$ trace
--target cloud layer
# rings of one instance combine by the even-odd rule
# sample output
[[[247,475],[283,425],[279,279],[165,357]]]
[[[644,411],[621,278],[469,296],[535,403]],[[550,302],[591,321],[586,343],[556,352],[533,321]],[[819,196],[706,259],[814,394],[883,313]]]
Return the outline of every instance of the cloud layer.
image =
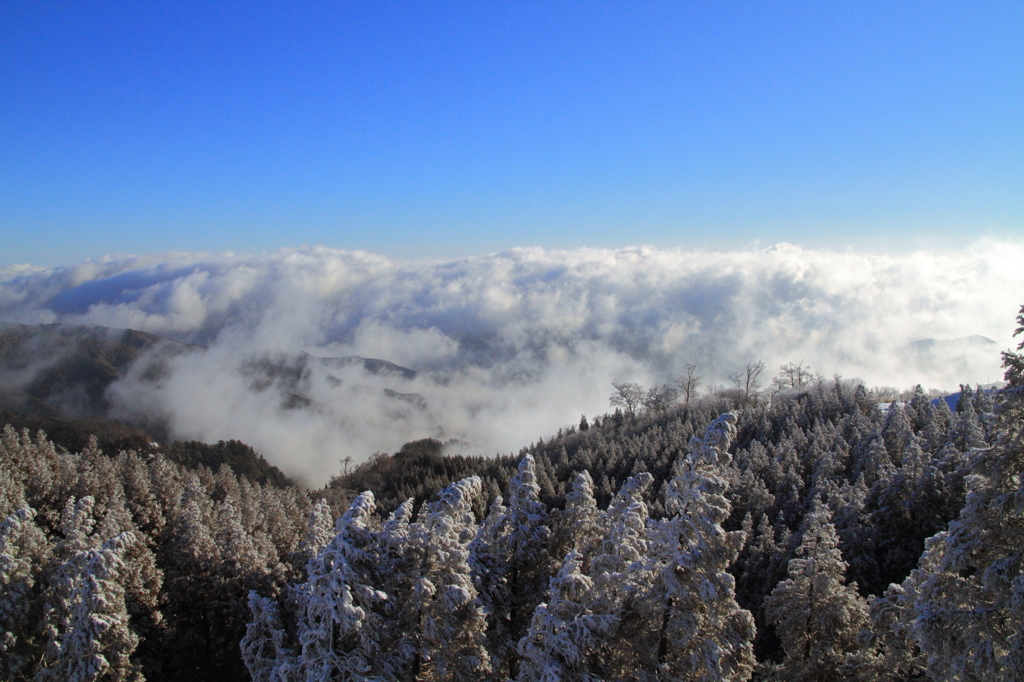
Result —
[[[292,472],[320,483],[346,455],[358,461],[378,450],[393,451],[405,441],[430,435],[467,440],[463,452],[511,451],[580,417],[606,411],[611,381],[665,382],[681,374],[687,362],[699,362],[706,383],[722,382],[748,362],[763,359],[771,374],[783,363],[802,360],[818,373],[862,378],[871,385],[946,387],[1000,379],[998,349],[1010,347],[1014,316],[1024,297],[1024,243],[983,241],[962,252],[888,256],[808,250],[784,244],[767,249],[718,253],[639,249],[557,251],[529,248],[445,262],[400,262],[370,253],[311,248],[256,255],[165,254],[107,258],[58,268],[0,267],[0,319],[28,323],[60,322],[140,329],[209,348],[174,359],[171,373],[156,384],[130,377],[113,387],[111,396],[121,416],[160,415],[178,438],[243,439]],[[302,358],[303,350],[314,356],[379,358],[418,370],[413,378]],[[997,345],[962,343],[913,344],[923,339],[956,339],[975,335],[991,338]]]

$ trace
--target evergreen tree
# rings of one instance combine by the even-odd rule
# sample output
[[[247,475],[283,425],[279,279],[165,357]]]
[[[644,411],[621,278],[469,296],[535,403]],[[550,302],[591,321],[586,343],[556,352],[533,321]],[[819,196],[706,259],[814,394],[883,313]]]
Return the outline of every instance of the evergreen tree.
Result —
[[[593,579],[592,600],[595,612],[614,616],[618,628],[599,669],[603,677],[615,678],[634,673],[646,663],[646,648],[643,644],[649,637],[649,613],[643,599],[650,590],[651,570],[649,565],[647,531],[648,509],[642,497],[654,478],[649,473],[644,472],[626,480],[606,511],[603,524],[607,529],[605,536],[595,550],[591,561],[590,574]]]
[[[36,585],[48,548],[45,538],[34,522],[36,511],[23,505],[0,523],[0,676],[4,679],[17,679],[39,657],[40,647],[34,636],[33,627],[40,616]]]
[[[95,523],[92,517],[93,498],[85,497],[77,502],[69,500],[61,525],[65,536],[54,552],[59,561],[49,578],[45,608],[46,649],[34,679],[38,682],[83,682],[101,679],[115,681],[143,679],[130,658],[139,640],[130,629],[123,588],[119,582],[119,573],[124,567],[122,556],[128,545],[137,541],[131,533],[122,533],[100,544],[91,534]]]
[[[307,562],[307,581],[295,587],[295,599],[299,606],[296,631],[300,652],[295,662],[307,682],[322,682],[363,679],[370,672],[372,659],[380,652],[376,640],[379,616],[376,611],[387,596],[374,588],[371,570],[371,557],[366,550],[371,541],[370,534],[375,505],[372,493],[366,491],[355,498],[347,512],[337,521],[335,537]]]
[[[601,535],[598,510],[594,493],[593,480],[588,471],[577,474],[565,499],[565,509],[552,514],[553,524],[551,543],[553,556],[564,556],[573,551],[579,551],[585,562]]]
[[[417,541],[411,522],[414,500],[410,498],[400,505],[386,520],[374,547],[374,556],[380,583],[379,587],[389,597],[385,603],[385,616],[380,624],[379,637],[381,652],[374,662],[374,670],[385,679],[401,679],[409,670],[416,655],[416,633],[418,626],[418,613],[414,607],[413,595],[417,584],[417,569],[423,564],[425,548]]]
[[[296,669],[293,652],[286,645],[286,634],[281,619],[277,603],[272,599],[261,596],[253,589],[249,594],[249,605],[251,619],[247,626],[246,634],[240,642],[241,656],[253,682],[280,682],[290,678],[297,679],[291,672]]]
[[[740,608],[735,599],[735,580],[726,570],[736,558],[745,540],[743,531],[725,532],[721,524],[729,517],[731,506],[725,496],[727,485],[720,472],[731,460],[727,450],[735,434],[736,414],[726,412],[709,425],[703,438],[691,438],[687,459],[678,461],[669,489],[666,507],[672,516],[659,526],[653,553],[656,558],[656,578],[654,592],[662,606],[657,656],[659,677],[663,679],[716,680],[741,680],[750,678],[754,667],[752,642],[755,635],[754,621],[750,612]]]
[[[838,547],[838,539],[827,507],[816,499],[814,508],[806,518],[797,557],[790,561],[788,571],[789,577],[775,588],[764,604],[768,621],[774,625],[785,652],[785,657],[776,675],[777,679],[797,682],[843,680],[840,668],[847,655],[858,648],[857,636],[867,619],[867,605],[857,593],[855,584],[845,585],[846,566]]]
[[[966,503],[958,518],[949,525],[948,531],[931,538],[921,564],[920,586],[915,606],[915,634],[928,659],[929,674],[939,679],[1024,680],[1024,536],[1024,496],[1020,483],[1024,473],[1024,366],[1018,353],[1008,352],[1003,354],[1008,387],[1001,393],[997,407],[999,434],[992,448],[973,450]],[[1024,306],[1018,319],[1021,324],[1015,334],[1024,334]],[[1024,341],[1017,349],[1024,350]]]
[[[413,529],[414,541],[423,547],[423,558],[410,604],[416,615],[415,646],[416,654],[408,677],[441,682],[485,679],[491,670],[491,661],[485,645],[486,618],[470,576],[468,546],[475,533],[472,510],[473,498],[481,493],[481,480],[474,476],[452,484],[440,493],[438,501],[430,505],[422,522]]]
[[[484,579],[478,570],[477,576],[487,593],[483,600],[490,609],[490,627],[489,638],[492,656],[507,666],[508,676],[515,677],[518,669],[517,643],[525,633],[536,605],[541,601],[549,574],[548,544],[550,537],[547,509],[540,499],[540,488],[537,482],[535,459],[527,453],[520,461],[517,474],[508,482],[509,502],[504,516],[485,523],[489,559],[476,559],[478,567],[486,562],[491,575]]]
[[[595,613],[592,607],[592,581],[581,572],[582,558],[578,552],[572,550],[565,558],[557,575],[551,579],[547,601],[538,605],[534,612],[530,627],[517,646],[523,660],[518,677],[519,682],[570,682],[596,679],[587,672],[587,662],[591,653],[598,650],[612,631],[615,623],[615,616]]]

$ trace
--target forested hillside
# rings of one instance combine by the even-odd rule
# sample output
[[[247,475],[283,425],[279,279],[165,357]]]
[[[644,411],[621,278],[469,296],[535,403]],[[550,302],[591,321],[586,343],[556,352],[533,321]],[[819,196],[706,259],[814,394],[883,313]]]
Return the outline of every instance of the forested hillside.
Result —
[[[656,401],[579,423],[508,458],[445,456],[443,444],[425,440],[346,472],[318,493],[252,481],[224,466],[214,473],[202,460],[173,462],[161,453],[61,452],[43,437],[5,430],[0,448],[0,676],[5,679],[296,680],[595,680],[600,679],[969,680],[1024,679],[1024,492],[1024,356],[1006,353],[1006,388],[992,392],[964,386],[954,408],[921,392],[882,410],[863,384],[836,379],[801,382],[768,398],[754,391],[687,397],[686,404]]]

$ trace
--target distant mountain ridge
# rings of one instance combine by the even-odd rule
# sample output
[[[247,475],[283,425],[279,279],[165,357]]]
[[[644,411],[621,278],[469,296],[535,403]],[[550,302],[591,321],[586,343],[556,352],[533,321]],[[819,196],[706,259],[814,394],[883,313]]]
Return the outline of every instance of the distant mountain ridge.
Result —
[[[937,351],[950,352],[948,351],[959,352],[965,349],[986,348],[997,345],[995,341],[982,335],[971,335],[964,337],[960,337],[952,339],[942,339],[930,338],[917,340],[908,344],[908,348],[920,353]]]
[[[46,419],[68,419],[102,420],[111,416],[110,386],[132,373],[140,382],[158,381],[167,375],[169,360],[182,353],[203,352],[205,347],[183,343],[143,331],[88,325],[47,324],[41,326],[0,321],[0,410]],[[403,391],[404,384],[418,377],[418,371],[383,359],[356,356],[318,357],[302,350],[292,354],[251,358],[242,361],[240,371],[248,378],[251,391],[260,392],[272,388],[281,393],[281,408],[288,410],[317,409],[315,402],[304,389],[314,366],[327,372],[327,380],[336,386],[341,386],[343,371],[353,368],[391,384],[383,387],[363,387],[418,410],[426,409],[426,399],[418,393]],[[163,438],[167,436],[161,422],[142,418],[138,425]]]
[[[123,377],[145,355],[149,364],[142,374],[144,378],[157,379],[165,369],[164,361],[177,354],[198,348],[139,330],[57,324],[32,325],[4,322],[0,324],[0,407],[43,417],[71,416],[85,418],[103,417],[110,406],[105,392],[113,382]]]
[[[418,371],[386,360],[356,356],[325,357],[315,356],[308,353],[303,354],[309,357],[313,358],[324,366],[331,368],[340,368],[354,366],[360,366],[370,374],[381,376],[395,375],[407,380],[415,379],[418,375]]]

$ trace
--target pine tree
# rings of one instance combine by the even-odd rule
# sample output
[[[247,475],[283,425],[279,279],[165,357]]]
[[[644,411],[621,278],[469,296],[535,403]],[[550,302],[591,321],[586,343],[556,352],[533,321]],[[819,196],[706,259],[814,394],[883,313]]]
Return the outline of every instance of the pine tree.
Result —
[[[34,522],[36,511],[28,506],[22,506],[0,523],[0,679],[17,679],[39,657],[40,647],[34,636],[33,626],[38,618],[40,607],[35,588],[48,548],[45,538]]]
[[[472,512],[473,498],[480,494],[482,486],[480,478],[473,476],[452,484],[440,493],[438,501],[430,505],[422,522],[413,529],[414,541],[423,548],[423,560],[419,570],[410,605],[416,614],[415,655],[409,677],[441,682],[485,679],[491,669],[491,661],[485,645],[486,618],[470,576],[468,546],[476,531]]]
[[[754,665],[752,642],[756,633],[751,612],[741,609],[735,599],[735,580],[726,570],[737,557],[745,539],[743,531],[725,532],[721,524],[729,517],[731,506],[725,496],[727,485],[720,470],[730,463],[728,448],[735,435],[736,414],[726,412],[711,423],[702,438],[691,438],[687,459],[678,461],[668,492],[667,509],[672,516],[658,527],[653,554],[656,558],[656,579],[653,592],[662,606],[657,656],[659,677],[663,679],[716,680],[741,680],[750,678]]]
[[[417,614],[413,606],[413,595],[417,582],[416,569],[423,564],[423,547],[416,543],[411,522],[414,502],[411,498],[401,504],[386,520],[374,547],[374,559],[380,579],[379,587],[388,597],[385,605],[385,616],[380,623],[379,638],[381,645],[381,653],[374,662],[374,670],[385,679],[402,679],[411,666],[416,656],[416,638]]]
[[[124,567],[122,556],[129,545],[137,541],[133,533],[122,533],[101,543],[91,534],[95,523],[92,517],[93,498],[85,497],[77,502],[69,500],[62,522],[64,538],[55,550],[55,556],[59,561],[49,578],[45,614],[46,651],[34,678],[39,682],[59,681],[82,682],[101,679],[114,681],[142,679],[131,658],[139,639],[130,629],[123,588],[117,578]]]
[[[643,601],[650,590],[652,573],[649,563],[647,534],[648,510],[642,497],[653,481],[651,474],[644,472],[628,479],[609,505],[601,525],[607,528],[604,538],[595,548],[591,561],[590,574],[593,579],[592,601],[595,612],[614,616],[617,629],[599,668],[602,677],[615,678],[637,671],[646,661],[644,641],[649,639],[649,605]]]
[[[508,511],[502,496],[498,495],[491,504],[489,512],[480,525],[475,536],[469,545],[469,564],[474,585],[487,619],[486,637],[488,649],[496,665],[500,666],[506,660],[501,656],[506,654],[510,639],[508,615],[511,611],[511,601],[513,597],[508,588],[507,565],[505,549],[508,545],[507,539],[510,529],[506,522]]]
[[[571,682],[595,679],[587,671],[588,659],[591,653],[598,650],[615,627],[615,616],[595,613],[593,609],[592,581],[581,572],[582,557],[575,551],[570,551],[556,576],[551,579],[547,601],[536,606],[528,633],[518,643],[518,651],[523,660],[518,677],[519,682]]]
[[[845,585],[846,566],[838,547],[838,539],[827,507],[816,499],[814,507],[806,518],[797,557],[789,561],[788,578],[775,588],[765,603],[766,617],[775,627],[785,652],[785,657],[776,675],[778,679],[796,682],[843,680],[840,668],[847,655],[858,648],[857,636],[867,619],[867,605],[857,593],[855,584]]]
[[[503,516],[487,520],[482,531],[487,537],[483,545],[476,543],[474,552],[477,582],[484,593],[482,600],[489,610],[489,626],[488,638],[492,656],[507,667],[509,677],[515,677],[518,669],[517,644],[529,626],[533,611],[542,598],[549,573],[548,543],[550,536],[547,509],[540,499],[540,488],[537,482],[536,465],[532,455],[527,454],[520,461],[516,475],[510,481],[508,506]],[[485,576],[482,567],[490,574]]]
[[[326,499],[322,499],[313,505],[309,515],[306,532],[300,548],[308,561],[315,557],[330,541],[334,535],[333,529],[334,525],[330,507]]]
[[[246,633],[240,643],[242,659],[254,682],[278,682],[289,679],[291,671],[296,669],[293,652],[287,646],[287,636],[282,623],[277,603],[272,599],[261,596],[253,589],[249,594],[249,605],[251,619],[247,626]]]
[[[756,530],[741,557],[742,570],[737,581],[737,601],[754,615],[757,627],[754,645],[756,654],[761,657],[778,645],[773,626],[768,625],[764,611],[764,598],[779,581],[785,579],[787,563],[787,548],[777,542],[775,529],[771,524],[767,515],[762,514]]]
[[[551,542],[553,556],[564,556],[572,551],[578,551],[586,561],[601,535],[598,510],[594,492],[593,481],[588,471],[578,473],[573,482],[570,491],[566,494],[564,510],[552,514],[553,520],[553,528]]]
[[[869,622],[858,635],[858,649],[847,656],[840,669],[844,679],[860,682],[902,682],[925,679],[926,659],[921,655],[912,634],[913,620],[913,605],[916,594],[916,583],[912,575],[900,585],[891,583],[884,594],[872,600],[869,607]]]
[[[966,503],[958,518],[950,523],[948,531],[930,539],[920,565],[920,585],[915,606],[915,634],[928,659],[929,675],[940,679],[1024,680],[1024,536],[1024,497],[1020,482],[1024,474],[1024,364],[1019,353],[1009,352],[1002,354],[1008,387],[999,395],[997,409],[999,433],[992,448],[973,450]],[[1024,334],[1024,307],[1021,308],[1016,335]],[[1024,341],[1017,349],[1024,350]]]
[[[297,637],[300,650],[296,662],[306,682],[361,679],[370,672],[372,659],[378,652],[376,634],[379,606],[387,596],[373,587],[374,580],[371,571],[371,557],[366,550],[372,540],[370,527],[375,508],[372,492],[364,492],[355,499],[348,510],[337,522],[335,537],[306,563],[307,581],[295,587],[295,599],[299,606],[297,621]]]

